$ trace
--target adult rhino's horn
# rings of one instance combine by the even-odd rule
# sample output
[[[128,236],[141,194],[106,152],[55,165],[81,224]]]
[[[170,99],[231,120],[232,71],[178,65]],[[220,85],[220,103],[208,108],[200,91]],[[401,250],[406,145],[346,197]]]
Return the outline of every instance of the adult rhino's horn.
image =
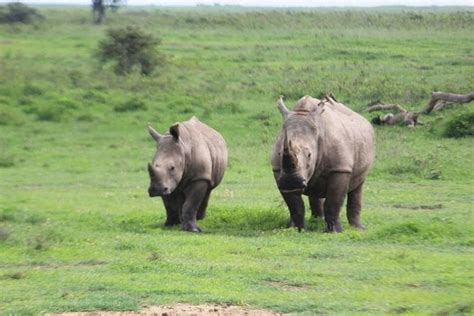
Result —
[[[148,128],[149,133],[153,139],[157,142],[159,142],[162,137],[162,135],[157,132],[154,128],[149,125]]]
[[[280,96],[277,101],[278,108],[284,120],[286,120],[290,113],[290,111],[285,105],[283,101],[283,96]]]
[[[290,172],[296,169],[297,163],[297,158],[291,149],[291,140],[288,139],[287,131],[285,128],[284,135],[283,145],[282,164],[283,171]]]

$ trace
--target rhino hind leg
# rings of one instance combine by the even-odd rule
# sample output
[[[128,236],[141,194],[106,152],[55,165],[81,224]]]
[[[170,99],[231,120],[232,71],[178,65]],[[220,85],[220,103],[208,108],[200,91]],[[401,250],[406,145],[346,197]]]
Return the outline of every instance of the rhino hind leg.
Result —
[[[349,185],[350,177],[350,173],[334,173],[329,177],[328,182],[326,198],[324,205],[325,220],[327,225],[326,232],[342,232],[342,227],[339,218],[340,211],[345,199]]]
[[[291,221],[290,222],[290,227],[294,226],[298,228],[299,231],[303,230],[305,225],[304,220],[305,211],[304,204],[301,194],[289,193],[281,193],[287,205],[290,212]]]
[[[163,201],[167,214],[167,218],[164,225],[168,227],[170,226],[179,225],[181,222],[181,211],[184,201],[184,197],[182,193],[177,192],[167,196],[163,196]]]
[[[197,220],[201,220],[205,218],[209,200],[210,196],[211,190],[208,190],[197,212]]]
[[[324,198],[320,198],[314,195],[309,195],[308,197],[312,215],[315,218],[323,218],[324,216]]]
[[[193,232],[201,232],[201,230],[196,224],[198,210],[203,203],[205,199],[209,189],[209,184],[205,181],[197,181],[190,184],[185,190],[185,199],[182,210],[182,220],[181,224],[183,230]]]
[[[348,193],[347,208],[347,218],[350,225],[356,227],[360,229],[365,229],[364,225],[361,223],[360,218],[362,203],[362,191],[363,183],[356,188],[352,191]]]

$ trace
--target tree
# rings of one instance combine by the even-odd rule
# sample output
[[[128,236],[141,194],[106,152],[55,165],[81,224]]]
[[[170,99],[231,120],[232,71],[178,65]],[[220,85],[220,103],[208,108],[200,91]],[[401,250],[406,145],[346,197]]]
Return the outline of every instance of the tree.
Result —
[[[101,24],[103,21],[105,17],[105,5],[103,0],[92,0],[93,16],[94,22],[97,24]]]
[[[97,55],[102,63],[107,63],[111,61],[115,64],[115,72],[120,75],[124,75],[130,73],[136,65],[139,67],[142,74],[149,76],[160,62],[160,57],[156,47],[162,40],[154,37],[150,34],[143,32],[139,27],[129,26],[125,28],[112,29],[107,32],[107,38],[99,43]]]
[[[120,6],[125,4],[127,0],[92,0],[92,4],[93,14],[94,23],[99,24],[103,22],[105,18],[106,8],[110,8],[113,10],[111,11],[116,11]]]

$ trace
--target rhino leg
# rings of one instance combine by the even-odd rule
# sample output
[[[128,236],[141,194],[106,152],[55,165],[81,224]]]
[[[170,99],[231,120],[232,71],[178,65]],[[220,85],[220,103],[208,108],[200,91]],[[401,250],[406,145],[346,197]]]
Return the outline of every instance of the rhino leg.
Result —
[[[187,231],[194,232],[201,232],[201,230],[196,223],[198,210],[202,204],[204,200],[209,189],[209,184],[205,181],[197,181],[190,184],[185,190],[185,199],[182,210],[182,229]]]
[[[326,198],[324,205],[325,220],[327,225],[326,232],[342,232],[342,227],[339,218],[339,214],[345,198],[348,188],[350,180],[350,173],[334,173],[329,176],[328,181],[327,187]]]
[[[304,227],[304,218],[305,212],[304,203],[301,194],[289,193],[281,193],[289,209],[292,223],[300,232]]]
[[[211,190],[208,190],[198,210],[197,215],[197,220],[201,220],[206,217],[206,212],[210,196]]]
[[[352,191],[348,193],[347,208],[347,216],[349,224],[360,229],[365,229],[364,225],[360,222],[360,218],[362,201],[362,191],[363,183]]]
[[[323,218],[324,216],[324,206],[323,208],[324,203],[324,199],[322,198],[318,198],[317,196],[313,195],[309,195],[308,198],[309,198],[309,202],[312,213],[312,216],[315,218]]]
[[[167,213],[167,217],[166,221],[164,225],[167,226],[172,226],[177,225],[181,223],[180,217],[182,208],[184,201],[184,195],[180,192],[175,192],[170,195],[166,195],[162,197],[165,208]]]

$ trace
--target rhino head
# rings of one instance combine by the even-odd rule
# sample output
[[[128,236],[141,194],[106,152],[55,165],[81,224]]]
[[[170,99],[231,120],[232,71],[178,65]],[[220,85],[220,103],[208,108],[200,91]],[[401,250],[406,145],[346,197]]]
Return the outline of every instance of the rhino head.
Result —
[[[185,157],[183,143],[180,138],[179,124],[175,124],[169,128],[169,134],[162,135],[150,126],[148,129],[151,136],[157,143],[157,148],[152,162],[148,164],[148,170],[150,178],[150,185],[148,190],[150,197],[169,195],[177,188],[183,176],[185,167]]]
[[[283,192],[294,192],[303,191],[307,186],[314,173],[318,155],[317,136],[319,132],[315,122],[316,111],[304,113],[296,113],[288,110],[280,97],[278,106],[284,121],[283,128],[280,135],[280,148],[276,149],[281,160],[280,167],[280,173],[277,182],[279,190]]]

